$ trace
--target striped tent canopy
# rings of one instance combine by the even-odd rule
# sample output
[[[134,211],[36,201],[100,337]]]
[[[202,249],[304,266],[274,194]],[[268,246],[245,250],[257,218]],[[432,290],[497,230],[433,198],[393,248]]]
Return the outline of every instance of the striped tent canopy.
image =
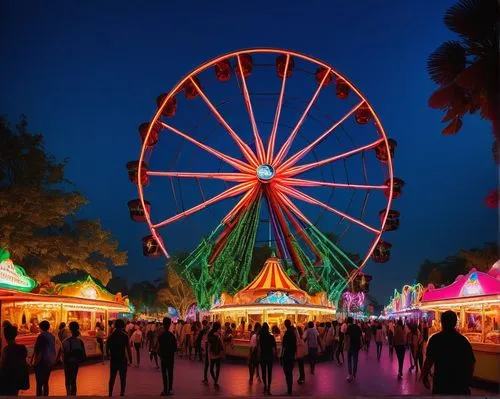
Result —
[[[272,257],[267,259],[262,270],[252,282],[236,294],[234,298],[236,299],[241,296],[251,296],[255,298],[261,297],[271,291],[277,291],[285,293],[304,300],[309,300],[310,298],[308,294],[297,286],[284,271],[280,263],[279,259],[275,257]]]

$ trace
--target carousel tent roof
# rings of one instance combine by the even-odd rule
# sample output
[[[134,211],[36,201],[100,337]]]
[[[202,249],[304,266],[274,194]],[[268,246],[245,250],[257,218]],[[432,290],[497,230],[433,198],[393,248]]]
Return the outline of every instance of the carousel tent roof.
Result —
[[[279,259],[275,257],[269,257],[266,261],[261,271],[251,283],[237,293],[236,295],[243,294],[247,294],[256,295],[269,292],[270,291],[281,291],[293,294],[298,294],[306,297],[310,296],[306,292],[300,289],[290,278],[281,267]]]
[[[496,277],[491,272],[487,273],[477,271],[476,269],[472,269],[467,275],[459,275],[452,284],[442,288],[434,289],[431,284],[423,294],[422,303],[429,302],[452,299],[458,299],[466,297],[475,297],[495,295],[500,295],[500,275]]]

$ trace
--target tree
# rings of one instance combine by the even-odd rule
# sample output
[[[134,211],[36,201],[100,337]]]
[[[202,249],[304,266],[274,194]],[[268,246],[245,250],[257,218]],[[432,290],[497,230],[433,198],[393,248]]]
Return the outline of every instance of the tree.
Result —
[[[113,276],[106,286],[107,290],[115,294],[119,292],[123,295],[128,295],[128,283],[126,279],[122,277],[118,276]]]
[[[466,250],[461,250],[458,256],[464,259],[467,269],[475,268],[480,271],[485,272],[489,271],[492,265],[499,259],[498,246],[494,243],[485,243],[483,247]]]
[[[177,310],[180,318],[184,319],[192,305],[196,303],[196,297],[193,289],[187,280],[170,265],[167,265],[167,287],[159,289],[157,295],[157,303],[164,306],[172,306]]]
[[[98,220],[77,219],[75,215],[87,202],[83,195],[75,191],[67,191],[63,188],[71,184],[63,175],[67,160],[60,162],[45,150],[43,135],[28,133],[27,117],[22,116],[16,129],[12,129],[5,118],[0,117],[0,226],[0,248],[8,249],[14,259],[24,267],[31,276],[40,282],[48,281],[56,275],[77,271],[84,271],[106,284],[112,276],[108,266],[121,266],[127,263],[127,252],[119,251],[117,242],[108,231],[104,230]]]
[[[431,78],[440,87],[431,95],[428,106],[446,111],[442,121],[448,124],[441,133],[445,134],[455,134],[461,129],[463,116],[479,112],[482,118],[492,121],[494,138],[492,149],[494,159],[497,165],[500,161],[498,140],[500,136],[500,92],[498,66],[499,50],[499,4],[497,0],[462,0],[448,9],[444,17],[444,23],[451,31],[459,35],[459,40],[445,42],[430,55],[428,61],[428,71]],[[499,198],[492,190],[485,199],[488,207],[495,208],[499,205]],[[492,198],[497,202],[492,204]]]
[[[128,293],[129,298],[132,303],[136,308],[137,312],[143,312],[148,313],[154,311],[156,308],[157,295],[157,291],[158,291],[156,286],[147,281],[142,281],[144,282],[135,283],[130,286]]]
[[[483,247],[466,250],[462,249],[456,255],[448,256],[443,260],[436,262],[426,260],[420,267],[417,280],[425,286],[431,283],[437,286],[448,285],[452,283],[458,275],[462,275],[467,273],[473,268],[485,272],[498,260],[498,249],[495,243],[486,243]]]

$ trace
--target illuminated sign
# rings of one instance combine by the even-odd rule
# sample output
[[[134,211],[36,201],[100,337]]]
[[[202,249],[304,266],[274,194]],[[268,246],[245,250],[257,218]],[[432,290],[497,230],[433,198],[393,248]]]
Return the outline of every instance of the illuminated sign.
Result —
[[[98,297],[98,293],[96,289],[94,287],[90,286],[85,286],[80,290],[81,297],[89,299],[97,299]]]
[[[25,270],[21,267],[13,264],[8,251],[0,249],[0,288],[4,288],[11,289],[28,292],[32,291],[36,284],[34,280],[27,276]]]
[[[268,181],[272,179],[274,177],[275,173],[274,169],[271,165],[267,164],[262,164],[264,165],[260,165],[257,169],[257,176],[260,180],[264,181]]]
[[[280,291],[270,291],[265,297],[259,298],[255,303],[264,304],[298,304],[300,303],[297,299],[290,297],[287,293]]]
[[[471,274],[470,275],[468,279],[463,286],[461,290],[460,296],[475,296],[482,295],[483,293],[483,289],[479,281],[478,276],[476,272],[475,272]]]

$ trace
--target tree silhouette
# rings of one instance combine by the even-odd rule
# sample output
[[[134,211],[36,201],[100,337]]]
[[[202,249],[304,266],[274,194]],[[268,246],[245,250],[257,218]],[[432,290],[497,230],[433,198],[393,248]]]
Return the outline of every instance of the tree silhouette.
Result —
[[[450,7],[445,14],[444,23],[451,31],[459,35],[459,40],[448,41],[439,46],[428,58],[428,71],[431,78],[439,87],[431,96],[429,100],[429,107],[441,109],[446,113],[441,122],[448,123],[441,133],[446,134],[455,134],[462,128],[462,120],[465,115],[479,112],[482,118],[491,121],[494,135],[492,150],[494,160],[498,164],[500,160],[499,152],[500,124],[499,49],[499,4],[497,0],[461,0],[456,4]],[[495,190],[486,195],[485,202],[488,207],[497,208],[499,204],[499,193]]]
[[[65,191],[64,187],[70,184],[65,178],[64,171],[67,161],[58,161],[45,150],[43,135],[29,133],[27,119],[24,115],[15,129],[11,129],[6,119],[0,116],[0,248],[8,249],[16,262],[22,265],[33,278],[40,282],[45,282],[60,274],[82,271],[107,284],[111,277],[109,266],[121,266],[127,263],[127,253],[118,250],[118,243],[108,231],[104,230],[98,220],[77,219],[75,215],[87,201],[81,194],[75,191]]]
[[[176,270],[172,265],[167,265],[167,286],[158,290],[156,301],[159,306],[171,306],[176,309],[181,319],[185,319],[186,316],[191,306],[196,303],[196,297],[193,289],[187,280],[179,273]]]

